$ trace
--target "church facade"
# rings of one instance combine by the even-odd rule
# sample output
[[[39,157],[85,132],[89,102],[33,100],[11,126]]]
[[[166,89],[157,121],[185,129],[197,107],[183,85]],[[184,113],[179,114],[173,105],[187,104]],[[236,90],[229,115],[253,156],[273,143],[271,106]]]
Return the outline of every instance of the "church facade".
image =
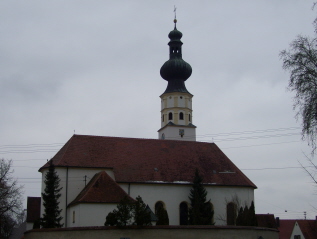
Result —
[[[158,131],[158,139],[145,139],[81,135],[73,135],[51,160],[60,178],[61,194],[59,206],[62,212],[64,227],[103,226],[106,217],[125,196],[135,199],[139,195],[155,214],[158,207],[164,207],[168,213],[170,225],[186,225],[188,222],[186,218],[190,206],[188,197],[190,192],[195,171],[197,168],[203,179],[203,183],[208,193],[207,197],[214,212],[213,222],[217,225],[234,225],[237,211],[239,206],[250,206],[254,198],[254,191],[256,187],[214,143],[196,142],[196,127],[193,123],[192,94],[186,89],[185,82],[190,76],[192,72],[191,66],[182,59],[182,33],[177,30],[175,21],[175,27],[169,34],[169,60],[164,63],[159,74],[168,82],[166,90],[161,96],[161,127]],[[44,179],[49,166],[50,161],[38,170],[42,173],[42,193],[45,187]],[[45,212],[42,205],[41,215]]]

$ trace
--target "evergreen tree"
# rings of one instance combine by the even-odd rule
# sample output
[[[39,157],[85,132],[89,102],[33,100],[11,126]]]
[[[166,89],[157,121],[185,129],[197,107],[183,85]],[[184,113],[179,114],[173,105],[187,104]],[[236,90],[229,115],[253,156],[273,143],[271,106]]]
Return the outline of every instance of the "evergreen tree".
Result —
[[[242,207],[240,207],[236,221],[236,225],[239,226],[243,226],[244,224],[243,217],[243,213],[244,211]]]
[[[236,221],[236,225],[239,226],[257,226],[257,222],[255,214],[255,210],[254,203],[252,200],[251,206],[248,208],[246,204],[244,208],[241,207],[238,214]]]
[[[117,226],[122,226],[131,225],[132,223],[132,218],[133,216],[132,211],[133,209],[132,202],[128,197],[124,197],[121,201],[117,206],[117,210],[114,210],[113,212],[117,221]]]
[[[253,200],[249,209],[250,225],[251,226],[257,226],[257,221],[255,213],[255,208]]]
[[[123,198],[117,206],[117,209],[115,209],[107,215],[106,219],[105,226],[123,226],[132,225],[132,224],[141,226],[144,225],[151,225],[151,217],[150,212],[146,209],[147,207],[140,196],[138,196],[135,202],[130,199],[127,197]]]
[[[103,224],[106,226],[116,226],[118,223],[116,215],[117,215],[117,210],[114,209],[113,212],[111,212],[107,215],[106,220],[107,221]]]
[[[247,205],[245,205],[243,212],[243,222],[244,226],[250,226],[250,218],[249,209]]]
[[[58,199],[59,199],[61,195],[60,192],[62,188],[59,186],[60,180],[55,170],[55,168],[51,159],[50,164],[48,171],[45,176],[45,186],[44,193],[42,193],[42,195],[44,210],[43,218],[41,218],[41,226],[44,228],[59,228],[63,226],[64,225],[59,222],[63,219],[60,215],[61,211],[62,211],[59,207],[59,203]]]
[[[140,196],[139,195],[136,199],[136,203],[134,203],[133,208],[133,212],[134,224],[139,226],[146,225],[151,225],[151,216],[150,211],[147,210],[147,207]]]
[[[189,211],[189,221],[191,225],[212,225],[213,223],[212,224],[213,211],[211,207],[210,200],[206,201],[207,192],[202,183],[203,180],[199,173],[198,169],[196,169],[194,178],[193,182],[193,186],[191,190],[190,189],[190,194],[189,198],[191,203],[191,207]]]

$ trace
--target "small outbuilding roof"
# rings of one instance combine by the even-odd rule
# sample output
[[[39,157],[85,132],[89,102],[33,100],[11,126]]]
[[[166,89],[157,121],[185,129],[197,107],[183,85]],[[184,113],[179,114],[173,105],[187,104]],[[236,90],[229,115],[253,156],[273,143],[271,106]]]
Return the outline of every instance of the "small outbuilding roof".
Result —
[[[273,228],[277,228],[278,226],[275,219],[274,214],[256,214],[257,224],[258,227]]]
[[[27,197],[27,215],[26,222],[31,223],[35,222],[36,220],[40,219],[40,215],[41,201],[41,197]]]
[[[104,171],[101,171],[94,176],[83,190],[79,194],[68,206],[70,206],[81,203],[119,203],[122,199],[126,197],[130,199],[131,201],[135,201]]]

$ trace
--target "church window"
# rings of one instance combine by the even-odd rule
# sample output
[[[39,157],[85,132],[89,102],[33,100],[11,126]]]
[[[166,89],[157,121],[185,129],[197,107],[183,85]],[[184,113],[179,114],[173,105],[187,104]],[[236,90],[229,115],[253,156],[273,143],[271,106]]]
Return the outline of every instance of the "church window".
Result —
[[[179,117],[180,120],[183,120],[184,119],[184,115],[183,112],[180,112]]]
[[[188,204],[186,202],[182,202],[180,205],[179,210],[179,215],[180,225],[188,225],[189,223],[188,219],[189,215],[188,214]]]
[[[158,215],[159,210],[163,208],[164,208],[164,203],[162,201],[158,201],[155,205],[155,214]]]
[[[214,224],[214,207],[212,203],[210,203],[210,208],[212,212],[212,214],[211,223]]]
[[[191,120],[191,115],[189,113],[189,123]]]
[[[171,120],[173,120],[173,115],[170,111],[168,119]]]
[[[237,214],[237,210],[236,205],[232,202],[231,202],[227,204],[227,225],[235,225],[236,221]]]
[[[164,113],[162,116],[162,122],[164,122]]]
[[[73,223],[75,223],[75,211],[73,211],[73,217],[72,220],[73,218]]]

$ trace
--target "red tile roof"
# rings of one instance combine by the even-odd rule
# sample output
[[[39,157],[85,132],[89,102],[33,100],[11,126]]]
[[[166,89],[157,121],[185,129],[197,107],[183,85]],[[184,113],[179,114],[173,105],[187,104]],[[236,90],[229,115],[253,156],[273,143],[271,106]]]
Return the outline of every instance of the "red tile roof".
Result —
[[[290,237],[292,233],[296,220],[285,220],[280,219],[279,222],[279,228],[278,226],[279,234],[279,238],[282,239],[290,239]]]
[[[277,225],[275,219],[274,214],[256,214],[257,224],[259,225],[257,225],[258,227],[273,228],[277,228]]]
[[[316,239],[317,237],[317,221],[315,220],[297,220],[297,222],[301,230],[304,235],[305,239]]]
[[[28,197],[27,200],[27,216],[26,221],[29,222],[34,222],[38,219],[40,218],[40,213],[41,201],[41,197]]]
[[[214,143],[168,140],[144,139],[112,137],[77,135],[73,135],[70,139],[52,159],[55,167],[105,168],[110,168],[114,171],[116,182],[144,183],[148,182],[157,183],[181,183],[192,182],[195,169],[197,168],[204,179],[204,183],[215,185],[228,186],[243,186],[257,188],[229,159]],[[47,162],[39,171],[50,166]]]
[[[288,220],[283,219],[282,221],[280,218],[279,223],[280,223],[279,232],[280,230],[279,235],[280,239],[289,239],[292,233],[296,222],[298,223],[299,227],[303,234],[305,238],[306,239],[316,239],[317,237],[317,221],[315,220],[298,220],[294,219]]]
[[[105,171],[101,171],[94,176],[87,185],[73,201],[68,206],[74,205],[80,203],[119,203],[124,197],[128,197],[131,201],[135,201],[110,177]]]

